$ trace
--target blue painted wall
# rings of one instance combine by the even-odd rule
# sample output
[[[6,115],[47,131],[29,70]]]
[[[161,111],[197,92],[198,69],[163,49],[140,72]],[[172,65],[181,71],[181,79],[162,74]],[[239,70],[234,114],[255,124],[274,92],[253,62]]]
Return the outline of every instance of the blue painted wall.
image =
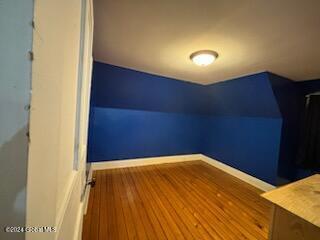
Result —
[[[203,120],[208,113],[208,98],[204,96],[205,92],[205,86],[163,77],[96,62],[94,65],[89,130],[88,161],[100,161],[135,158],[198,153],[200,152],[201,135],[203,135]]]
[[[280,181],[286,180],[288,182],[296,180],[309,175],[313,174],[313,170],[301,170],[295,163],[299,147],[299,142],[301,138],[301,129],[303,122],[303,116],[305,104],[305,95],[315,92],[320,91],[320,81],[318,80],[295,82],[272,73],[268,73],[269,75],[270,82],[280,109],[283,122],[283,126],[281,130],[281,136],[280,153],[278,163],[278,176]]]
[[[170,155],[199,153],[201,150],[201,138],[204,128],[204,117],[186,114],[176,113],[153,112],[149,111],[132,110],[94,107],[94,116],[92,130],[93,137],[91,139],[89,151],[89,159],[97,161],[138,158],[144,157],[165,156]]]
[[[208,120],[203,146],[202,153],[256,177],[265,181],[273,184],[276,182],[279,147],[281,132],[281,127],[282,121],[278,118],[244,117],[211,117]]]
[[[303,96],[308,94],[320,91],[320,79],[316,80],[311,80],[299,82],[298,81],[297,85],[301,91],[301,93]]]
[[[94,63],[92,89],[94,105],[99,107],[132,109],[141,110],[178,113],[204,114],[208,114],[208,98],[204,96],[205,92],[205,86],[150,74],[97,62]]]
[[[278,178],[279,183],[284,182],[289,182],[295,180],[295,175],[296,169],[295,162],[297,154],[300,130],[299,129],[299,116],[301,111],[300,106],[300,91],[296,83],[290,80],[280,76],[268,72],[270,82],[276,99],[280,110],[283,123],[281,131],[281,139],[279,156],[278,165]]]
[[[212,84],[205,87],[208,92],[210,104],[209,103],[210,114],[217,116],[234,116],[257,117],[266,117],[279,118],[281,115],[270,84],[267,72],[257,74]]]
[[[303,94],[317,89],[319,81],[296,83],[282,77],[266,72],[204,86],[96,62],[94,67],[90,119],[88,161],[99,161],[197,153],[202,153],[241,170],[272,184],[277,184],[279,177],[292,180],[297,178],[297,167],[293,164],[299,139],[298,129],[301,123],[301,114],[303,103]]]
[[[270,183],[275,184],[277,180],[277,172],[282,122],[281,113],[274,95],[272,87],[270,83],[268,72],[257,74],[217,83],[213,84],[207,86],[210,98],[210,110],[212,113],[212,117],[208,118],[205,137],[205,143],[202,150],[204,154],[243,171]]]

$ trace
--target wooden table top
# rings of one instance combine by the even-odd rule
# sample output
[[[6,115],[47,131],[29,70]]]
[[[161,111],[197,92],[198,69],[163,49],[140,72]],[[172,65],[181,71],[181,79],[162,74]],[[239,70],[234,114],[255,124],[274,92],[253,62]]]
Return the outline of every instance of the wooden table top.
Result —
[[[294,214],[315,225],[320,227],[320,174],[315,174],[315,175],[284,186],[268,192],[261,194],[262,197]]]

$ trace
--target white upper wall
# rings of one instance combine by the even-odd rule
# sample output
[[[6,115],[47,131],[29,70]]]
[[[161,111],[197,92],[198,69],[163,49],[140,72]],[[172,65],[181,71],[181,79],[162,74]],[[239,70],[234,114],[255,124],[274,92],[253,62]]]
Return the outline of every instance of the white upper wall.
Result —
[[[24,239],[24,233],[3,233],[4,226],[25,226],[26,196],[25,192],[27,177],[28,143],[27,132],[28,132],[29,116],[28,106],[30,102],[31,78],[31,62],[27,53],[32,49],[32,34],[33,0],[2,0],[0,3],[0,57],[0,143],[0,174],[1,178],[0,185],[0,239],[11,239],[13,240]]]

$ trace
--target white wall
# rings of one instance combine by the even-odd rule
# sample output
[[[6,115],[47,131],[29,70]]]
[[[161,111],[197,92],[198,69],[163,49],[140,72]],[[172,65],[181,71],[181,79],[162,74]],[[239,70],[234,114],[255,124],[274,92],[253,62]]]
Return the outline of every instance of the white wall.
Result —
[[[1,178],[0,185],[0,239],[11,239],[13,240],[24,239],[24,233],[4,233],[4,226],[25,226],[25,221],[26,201],[25,190],[27,178],[28,140],[26,135],[28,130],[29,118],[29,112],[27,107],[30,102],[31,76],[31,61],[29,60],[28,53],[32,47],[32,28],[31,24],[33,16],[33,0],[0,0],[0,105],[0,174]]]
[[[32,90],[30,124],[30,135],[31,139],[29,153],[27,199],[27,226],[48,226],[57,227],[57,233],[28,233],[26,238],[31,240],[62,239],[74,239],[79,237],[78,232],[82,216],[81,190],[83,183],[85,159],[84,158],[76,171],[74,167],[74,153],[77,99],[77,94],[81,17],[81,0],[57,0],[53,1],[44,0],[35,2],[34,18],[35,24],[33,49],[34,55],[34,61],[32,67]],[[89,104],[89,91],[91,76],[86,68],[87,73],[82,91],[86,92],[80,100],[86,104],[81,105],[81,114],[87,116]],[[87,46],[86,67],[90,68],[91,45]],[[86,136],[87,126],[87,117],[83,117],[80,123],[85,127],[81,136]],[[82,155],[86,155],[84,150]]]

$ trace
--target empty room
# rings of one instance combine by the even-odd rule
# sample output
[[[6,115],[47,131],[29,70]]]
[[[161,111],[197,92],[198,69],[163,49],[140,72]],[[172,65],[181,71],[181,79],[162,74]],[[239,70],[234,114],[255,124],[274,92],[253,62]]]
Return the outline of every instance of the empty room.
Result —
[[[278,0],[262,1],[252,0],[46,0],[0,0],[1,53],[0,150],[1,167],[0,200],[0,240],[99,240],[154,239],[237,240],[319,240],[320,234],[320,1]]]

